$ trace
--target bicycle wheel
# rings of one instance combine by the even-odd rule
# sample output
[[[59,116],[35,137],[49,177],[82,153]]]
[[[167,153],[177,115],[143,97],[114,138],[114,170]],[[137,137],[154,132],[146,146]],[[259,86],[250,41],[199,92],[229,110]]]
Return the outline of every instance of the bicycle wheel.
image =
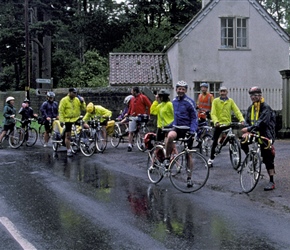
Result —
[[[80,146],[79,135],[73,135],[75,136],[71,136],[70,147],[72,151],[72,153],[76,154],[80,148]]]
[[[185,193],[189,193],[194,192],[202,188],[206,183],[208,179],[209,175],[209,169],[206,158],[195,150],[188,150],[182,152],[175,157],[172,161],[169,167],[170,175],[170,180],[174,187],[180,191]],[[188,185],[188,178],[191,178],[192,185]]]
[[[38,134],[36,129],[34,128],[30,128],[26,130],[26,133],[28,133],[27,135],[26,142],[26,146],[31,147],[35,144],[38,138]]]
[[[94,139],[90,138],[87,134],[86,131],[82,131],[80,135],[80,150],[82,153],[84,155],[88,157],[93,155],[95,151],[95,143]]]
[[[41,144],[44,145],[44,139],[45,131],[45,127],[42,123],[42,125],[40,125],[38,132],[38,137]]]
[[[255,152],[251,152],[249,153],[248,153],[242,165],[242,167],[240,171],[240,184],[242,188],[243,192],[248,193],[252,191],[256,186],[259,180],[259,179],[261,172],[261,165],[262,163],[261,158],[259,154]]]
[[[147,171],[148,177],[151,182],[155,184],[159,183],[163,178],[164,174],[164,168],[162,167],[162,163],[165,157],[165,150],[161,145],[157,145],[151,149],[148,153],[147,166]]]
[[[211,135],[205,135],[201,138],[202,140],[200,148],[200,153],[201,153],[206,156],[210,156],[211,149],[212,145],[213,142],[212,137]]]
[[[103,132],[106,133],[105,131],[96,131],[96,135],[95,140],[96,144],[96,148],[98,152],[103,153],[107,146],[107,141],[108,140],[104,139],[103,134]]]
[[[232,137],[234,138],[231,138],[229,144],[229,148],[230,160],[233,167],[236,171],[238,169],[241,163],[241,147],[236,137]]]
[[[114,131],[111,137],[110,141],[112,146],[116,148],[117,148],[120,143],[121,137],[122,137],[121,132],[120,126],[117,124],[115,124]]]
[[[145,143],[144,142],[144,138],[146,134],[148,131],[149,130],[145,127],[143,131],[142,127],[138,132],[135,133],[136,137],[136,142],[138,149],[142,152],[146,151]]]
[[[10,147],[15,149],[20,147],[21,146],[23,142],[25,137],[25,133],[24,129],[23,129],[19,127],[14,127],[14,130],[10,132],[9,137],[9,143]]]

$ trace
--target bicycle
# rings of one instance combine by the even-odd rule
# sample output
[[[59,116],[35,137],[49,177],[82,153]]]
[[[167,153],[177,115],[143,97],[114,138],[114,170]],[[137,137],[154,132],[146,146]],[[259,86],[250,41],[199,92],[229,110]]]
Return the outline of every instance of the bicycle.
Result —
[[[124,139],[129,135],[128,128],[128,123],[121,123],[117,121],[116,123],[115,121],[114,131],[110,139],[110,142],[113,147],[117,148],[121,142],[123,143],[128,140]]]
[[[213,138],[211,132],[213,127],[209,126],[207,121],[205,121],[198,124],[197,136],[196,136],[198,144],[197,148],[199,148],[200,153],[204,154],[205,156],[209,156],[210,154],[213,141]]]
[[[179,153],[171,159],[168,169],[166,168],[164,160],[166,155],[164,143],[156,143],[154,147],[148,152],[147,169],[148,178],[152,183],[156,184],[160,182],[166,174],[169,174],[170,180],[173,186],[177,189],[182,192],[187,193],[195,192],[202,188],[206,183],[208,179],[209,175],[209,167],[206,158],[195,149],[188,149],[188,141],[194,136],[187,133],[186,137],[182,139],[178,139],[184,144],[184,147],[180,153]],[[191,178],[192,182],[191,186],[187,185],[188,178]],[[187,167],[191,165],[190,169]]]
[[[1,142],[1,146],[4,147],[6,146],[6,142],[8,142],[9,146],[14,149],[16,149],[20,147],[22,145],[24,138],[23,136],[25,132],[24,131],[22,128],[18,127],[15,125],[13,129],[13,131],[9,130],[7,132],[4,137],[3,137]],[[1,132],[2,134],[2,130],[1,128]]]
[[[233,127],[240,125],[242,123],[234,123],[234,122],[229,125],[222,125],[221,127],[227,127],[229,126],[229,128],[223,131],[222,132],[222,136],[215,150],[215,156],[217,156],[221,151],[224,146],[229,142],[229,151],[230,159],[232,166],[237,171],[241,163],[241,147],[238,140],[233,132]]]
[[[265,137],[261,136],[254,132],[252,132],[247,135],[246,139],[242,142],[240,143],[249,143],[249,151],[246,156],[239,171],[240,175],[240,181],[241,189],[242,187],[244,193],[248,193],[254,190],[259,180],[261,174],[261,170],[262,160],[260,153],[261,152],[260,145],[259,141],[262,140],[263,144],[267,144],[265,148],[266,149],[270,148],[272,145],[272,141],[269,139]]]
[[[35,122],[36,121],[34,118],[30,118],[25,120],[21,120],[17,118],[14,119],[19,122],[23,125],[25,124],[26,125],[24,129],[22,126],[22,128],[24,132],[23,135],[22,133],[23,139],[21,144],[22,146],[24,142],[26,142],[26,146],[31,147],[35,144],[38,138],[38,133],[36,129],[32,127],[31,126],[31,122]]]
[[[147,124],[149,120],[149,116],[146,114],[139,114],[137,117],[137,128],[133,135],[135,135],[134,136],[136,140],[136,144],[138,149],[142,152],[146,151],[146,148],[144,142],[144,138],[147,132],[148,134],[149,130],[147,126]]]
[[[71,133],[70,148],[75,155],[80,148],[79,139],[79,135],[82,127],[78,126],[80,120],[82,120],[82,115],[72,126]],[[52,143],[52,147],[55,152],[57,151],[59,147],[63,146],[66,147],[65,140],[65,127],[64,125],[60,131],[56,131],[53,127],[51,138]]]
[[[89,126],[90,124],[91,131],[90,129],[91,134],[91,138],[94,138],[96,149],[98,152],[103,153],[107,147],[107,134],[106,127],[101,125],[101,121],[100,120],[101,118],[105,118],[108,120],[111,118],[107,117],[95,116],[93,119],[88,122]]]

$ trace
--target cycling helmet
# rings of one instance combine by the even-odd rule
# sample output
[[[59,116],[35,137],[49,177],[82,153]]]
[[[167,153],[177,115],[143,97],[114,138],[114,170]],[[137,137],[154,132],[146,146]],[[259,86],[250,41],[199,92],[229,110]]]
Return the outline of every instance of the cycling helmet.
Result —
[[[176,88],[181,87],[185,87],[187,90],[188,86],[188,85],[185,81],[181,80],[182,81],[178,81],[176,85]]]
[[[23,102],[24,103],[30,103],[29,99],[27,98],[25,98]]]
[[[170,92],[168,90],[164,89],[160,89],[160,91],[158,93],[159,97],[161,95],[169,96],[170,94]]]
[[[15,100],[15,98],[11,96],[10,96],[6,98],[6,103],[7,103],[12,100]]]
[[[47,97],[51,97],[54,98],[55,97],[55,93],[53,92],[47,92]]]
[[[209,86],[209,84],[205,82],[204,82],[200,84],[200,87],[204,87],[208,88]]]
[[[133,96],[134,95],[130,95],[126,97],[125,96],[124,103],[124,104],[128,105],[128,104]]]
[[[94,110],[94,104],[91,102],[87,105],[86,110],[88,113],[92,113]]]
[[[249,94],[262,94],[261,88],[260,88],[256,86],[252,87],[249,89]]]

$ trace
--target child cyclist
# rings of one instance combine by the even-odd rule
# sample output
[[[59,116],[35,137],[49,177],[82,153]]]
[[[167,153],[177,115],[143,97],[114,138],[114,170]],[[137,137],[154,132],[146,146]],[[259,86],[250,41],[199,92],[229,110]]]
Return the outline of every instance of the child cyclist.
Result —
[[[10,96],[6,98],[6,101],[3,112],[4,120],[4,127],[2,132],[0,135],[0,148],[2,147],[1,144],[3,138],[10,129],[11,132],[14,128],[16,122],[15,120],[16,110],[14,106],[15,100],[15,98],[11,96]]]
[[[28,120],[32,118],[37,118],[38,115],[36,114],[34,114],[33,110],[30,106],[30,102],[26,97],[22,104],[22,106],[19,111],[18,113],[22,115],[22,116],[21,120],[25,122],[21,124],[22,128],[24,128],[32,121]]]

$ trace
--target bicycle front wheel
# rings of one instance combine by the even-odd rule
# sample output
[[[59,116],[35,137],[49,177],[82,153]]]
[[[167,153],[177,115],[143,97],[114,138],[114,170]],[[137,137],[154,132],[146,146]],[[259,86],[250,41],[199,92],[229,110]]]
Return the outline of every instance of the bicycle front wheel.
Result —
[[[45,131],[45,127],[42,123],[42,125],[40,125],[38,132],[39,140],[42,145],[44,145],[44,139]]]
[[[119,125],[117,124],[115,124],[114,129],[114,131],[111,137],[110,141],[112,146],[116,148],[117,148],[120,142],[121,138],[121,130]]]
[[[36,129],[34,128],[30,128],[25,132],[29,134],[25,135],[27,136],[26,141],[26,146],[31,147],[34,145],[35,145],[36,142],[38,138],[38,134]]]
[[[142,152],[146,151],[145,143],[144,142],[144,138],[146,134],[145,132],[140,130],[141,131],[136,132],[136,142],[138,149]]]
[[[170,180],[174,187],[180,191],[185,193],[189,193],[194,192],[202,188],[206,183],[208,179],[209,175],[209,169],[206,158],[195,150],[188,150],[182,152],[175,157],[172,161],[169,167],[170,175]],[[191,179],[191,181],[188,180]]]
[[[256,186],[259,180],[259,179],[261,172],[261,165],[262,163],[261,158],[259,154],[255,152],[250,152],[246,157],[242,165],[242,167],[240,171],[240,182],[243,192],[248,193],[252,191]]]
[[[148,153],[147,167],[147,171],[148,177],[151,182],[155,184],[159,183],[163,178],[164,174],[164,169],[161,164],[165,158],[165,150],[161,145],[157,145],[151,149]]]
[[[93,155],[95,151],[95,142],[93,138],[90,138],[90,136],[86,134],[86,131],[82,131],[80,137],[80,150],[82,153],[84,155],[88,157]]]
[[[233,167],[236,171],[238,169],[241,163],[241,147],[239,143],[239,142],[236,137],[235,137],[231,139],[229,144],[229,148],[230,160]]]
[[[200,139],[202,139],[200,150],[200,154],[201,153],[206,156],[210,156],[211,148],[212,148],[213,140],[211,135],[206,135]]]
[[[9,143],[10,147],[15,149],[20,147],[21,146],[23,142],[25,137],[25,133],[24,129],[23,129],[19,127],[14,127],[14,130],[10,132],[9,137]]]
[[[96,141],[96,148],[98,152],[103,153],[107,146],[107,140],[104,138],[103,133],[107,133],[104,131],[97,131],[96,134],[95,143]]]

